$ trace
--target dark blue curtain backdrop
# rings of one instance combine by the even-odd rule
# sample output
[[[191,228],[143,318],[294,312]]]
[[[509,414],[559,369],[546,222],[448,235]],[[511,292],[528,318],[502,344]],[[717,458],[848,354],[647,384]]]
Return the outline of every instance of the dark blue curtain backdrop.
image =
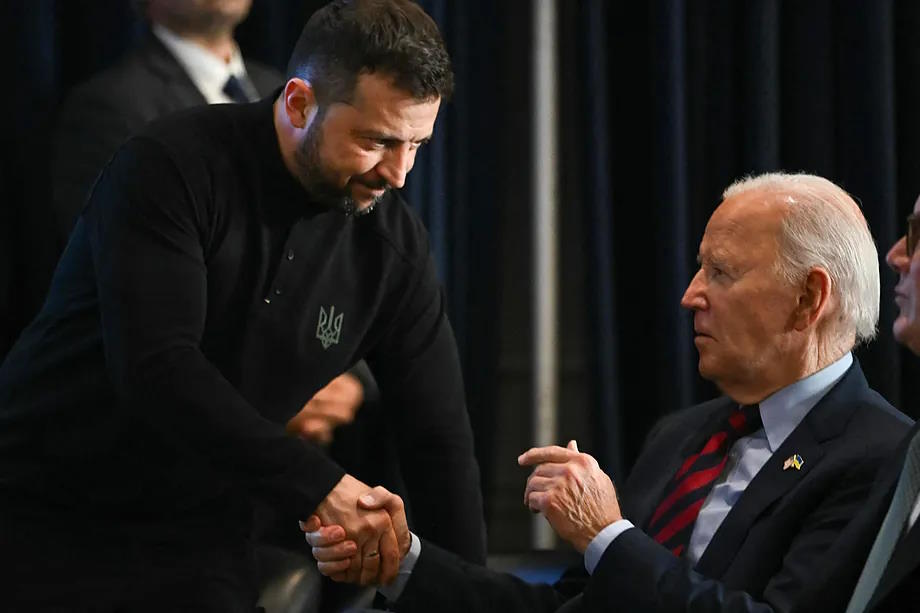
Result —
[[[615,474],[632,462],[651,424],[663,414],[714,395],[715,390],[697,376],[690,317],[677,304],[695,268],[695,255],[706,221],[719,202],[722,189],[740,175],[779,169],[817,173],[840,183],[860,201],[880,249],[883,285],[879,339],[857,352],[870,382],[895,404],[916,417],[920,412],[920,360],[897,347],[890,332],[896,309],[891,296],[896,276],[883,265],[884,252],[904,230],[904,220],[920,190],[920,38],[920,5],[910,1],[754,0],[735,2],[708,0],[652,0],[648,3],[583,0],[563,8],[576,13],[581,26],[562,51],[580,58],[580,84],[561,95],[576,99],[577,112],[563,118],[565,129],[579,131],[581,147],[566,154],[581,155],[579,198],[587,209],[585,235],[589,244],[588,325],[592,334],[599,454]]]
[[[651,0],[647,1],[560,0],[562,222],[579,238],[562,244],[564,257],[584,279],[580,296],[565,296],[565,332],[580,326],[586,345],[593,445],[586,445],[617,478],[626,472],[651,424],[661,415],[717,393],[697,376],[690,318],[677,304],[694,270],[697,245],[724,186],[742,174],[777,169],[811,171],[838,181],[861,201],[882,254],[903,230],[903,220],[920,190],[920,4],[907,0]],[[427,222],[458,338],[487,495],[494,464],[510,461],[520,448],[491,460],[507,433],[495,430],[494,414],[509,410],[525,430],[530,406],[497,406],[501,326],[522,330],[504,338],[528,352],[529,282],[520,261],[527,249],[529,217],[530,30],[532,3],[528,0],[428,0],[422,3],[441,25],[457,71],[457,95],[440,116],[434,142],[420,156],[405,192]],[[41,303],[60,246],[53,244],[48,212],[48,160],[57,106],[71,86],[116,61],[143,30],[126,0],[15,0],[0,7],[8,90],[0,196],[0,355]],[[883,304],[880,339],[858,352],[872,384],[908,413],[920,413],[920,359],[907,356],[891,339],[893,273],[883,269]],[[256,0],[250,17],[237,32],[244,54],[282,68],[304,21],[321,1]]]

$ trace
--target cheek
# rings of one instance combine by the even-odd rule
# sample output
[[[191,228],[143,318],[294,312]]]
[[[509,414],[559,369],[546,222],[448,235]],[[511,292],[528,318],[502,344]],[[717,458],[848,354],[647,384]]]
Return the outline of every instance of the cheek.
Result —
[[[920,265],[914,263],[908,275],[909,281],[908,289],[906,293],[908,300],[908,306],[911,315],[915,320],[920,320]]]
[[[380,155],[375,152],[370,151],[357,147],[343,151],[339,159],[341,170],[351,176],[360,176],[368,173],[380,162]]]
[[[782,328],[782,323],[777,314],[780,309],[773,309],[765,303],[758,302],[759,298],[751,297],[746,300],[734,301],[725,305],[724,312],[726,324],[724,332],[729,345],[734,347],[741,351],[747,351],[762,347],[767,343],[769,338]]]

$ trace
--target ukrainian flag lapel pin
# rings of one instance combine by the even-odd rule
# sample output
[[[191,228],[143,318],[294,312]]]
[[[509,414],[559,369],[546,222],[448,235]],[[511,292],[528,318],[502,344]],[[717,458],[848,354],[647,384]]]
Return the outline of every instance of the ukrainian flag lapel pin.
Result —
[[[803,458],[798,454],[794,454],[786,459],[783,465],[783,471],[787,470],[791,468],[795,468],[796,470],[800,470],[804,464]]]

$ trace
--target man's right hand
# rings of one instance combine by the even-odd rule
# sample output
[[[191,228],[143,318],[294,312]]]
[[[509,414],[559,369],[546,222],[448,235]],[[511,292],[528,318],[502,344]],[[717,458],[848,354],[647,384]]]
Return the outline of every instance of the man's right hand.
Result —
[[[315,514],[324,526],[340,526],[344,529],[345,537],[357,544],[356,554],[352,558],[348,569],[332,576],[335,580],[365,585],[390,583],[396,576],[402,551],[401,543],[397,538],[397,530],[407,533],[405,512],[401,504],[397,507],[371,508],[359,504],[359,498],[374,493],[370,487],[351,476],[346,474],[315,510]]]
[[[354,542],[347,539],[343,526],[326,524],[315,514],[305,521],[301,522],[301,528],[305,533],[306,540],[310,544],[320,572],[338,581],[349,581],[345,576],[359,556]],[[367,510],[385,510],[391,518],[399,547],[399,560],[406,556],[411,544],[411,537],[407,525],[403,501],[399,496],[391,493],[381,486],[377,486],[358,499],[358,506]],[[387,584],[391,581],[381,573],[380,577],[372,583]]]

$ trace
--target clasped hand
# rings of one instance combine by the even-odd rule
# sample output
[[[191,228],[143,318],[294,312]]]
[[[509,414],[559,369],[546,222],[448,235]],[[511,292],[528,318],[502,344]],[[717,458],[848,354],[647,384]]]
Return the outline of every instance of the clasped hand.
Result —
[[[400,560],[407,554],[411,542],[402,498],[380,486],[373,488],[346,474],[316,510],[315,514],[299,524],[311,548],[320,572],[336,581],[369,585],[389,584],[396,578]]]

